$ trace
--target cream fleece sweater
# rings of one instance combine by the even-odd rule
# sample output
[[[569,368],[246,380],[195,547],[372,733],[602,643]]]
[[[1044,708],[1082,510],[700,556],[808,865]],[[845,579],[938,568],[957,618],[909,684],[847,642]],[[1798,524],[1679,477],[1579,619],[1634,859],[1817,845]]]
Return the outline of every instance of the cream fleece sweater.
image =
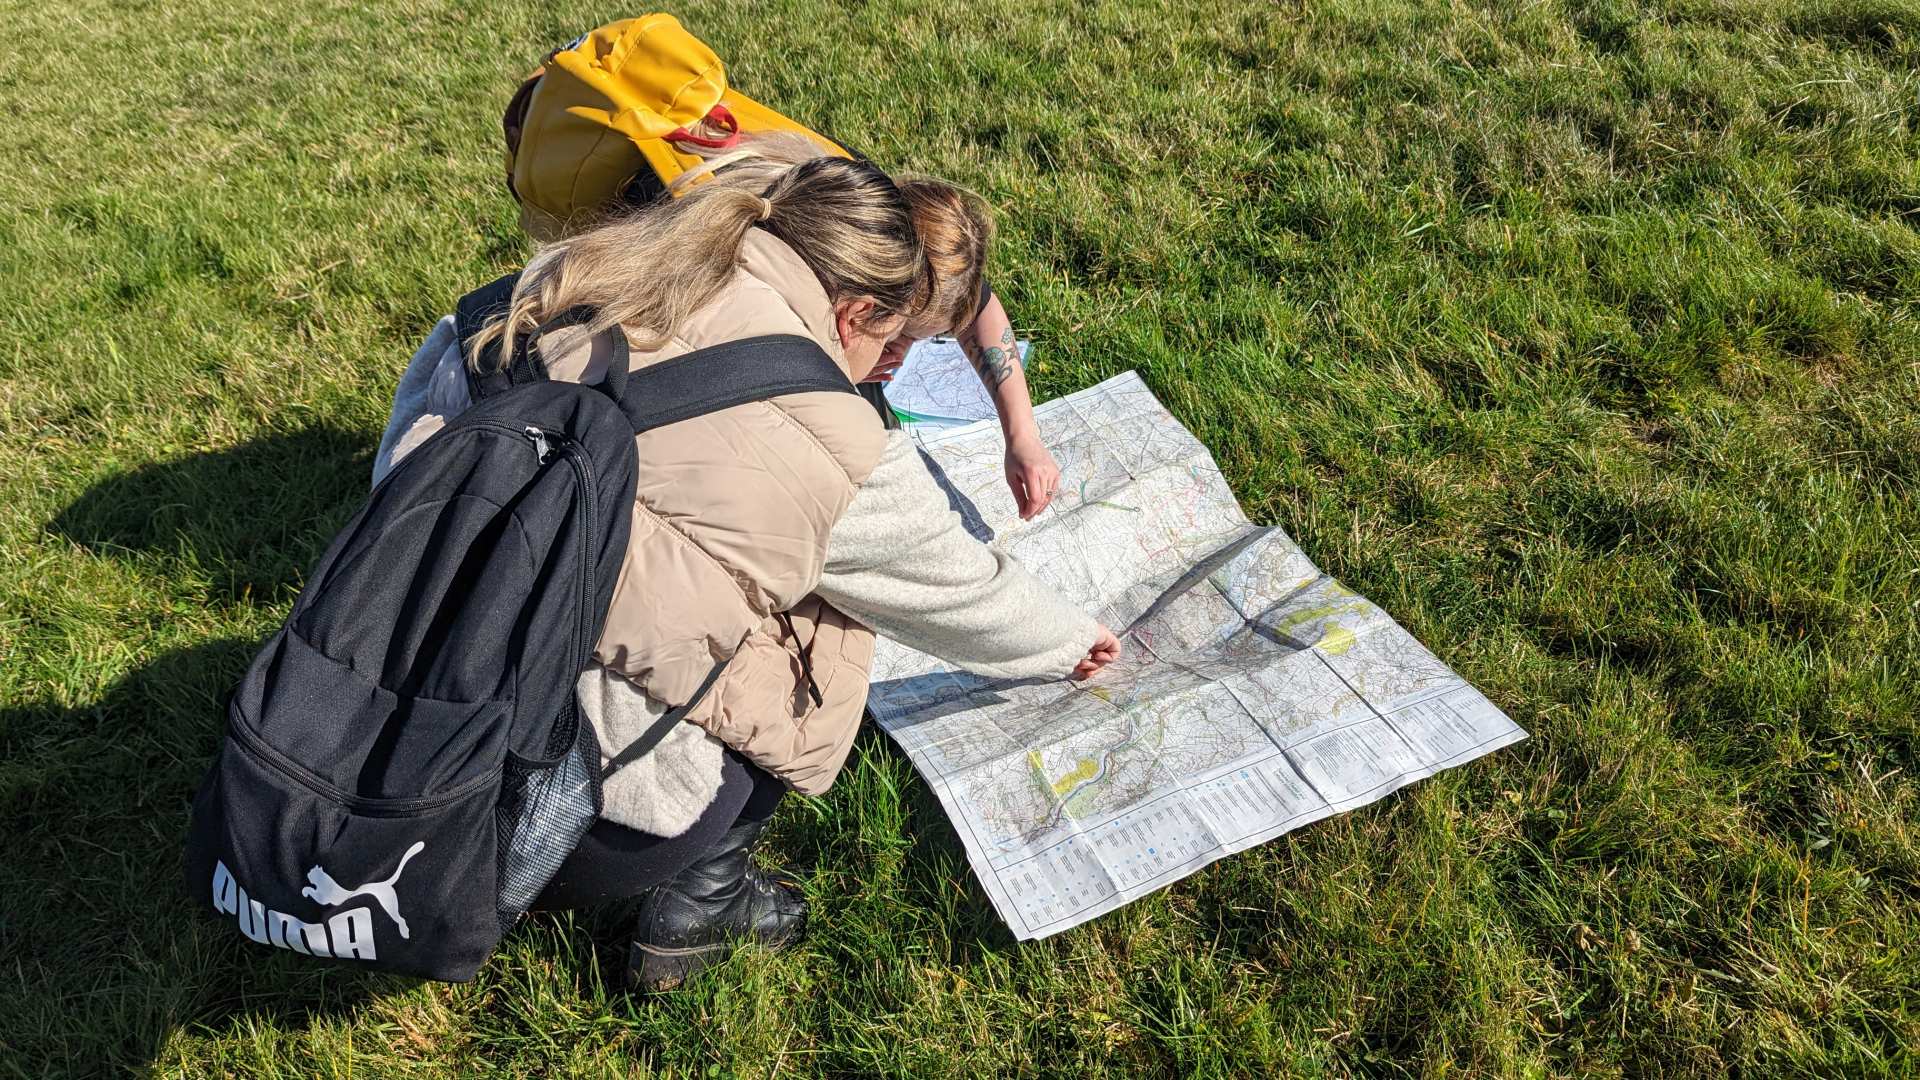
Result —
[[[881,458],[829,534],[825,564],[816,594],[877,633],[975,673],[998,678],[1065,677],[1094,643],[1098,623],[1024,570],[1014,558],[973,538],[905,433],[894,432]],[[641,760],[618,771],[603,787],[603,817],[657,836],[677,836],[691,826],[719,790],[722,743],[693,724],[682,724]],[[403,373],[374,467],[375,485],[400,459],[471,404],[452,318],[441,319]],[[612,755],[648,729],[668,708],[622,676],[595,665],[579,678],[581,707],[595,727],[604,754]]]

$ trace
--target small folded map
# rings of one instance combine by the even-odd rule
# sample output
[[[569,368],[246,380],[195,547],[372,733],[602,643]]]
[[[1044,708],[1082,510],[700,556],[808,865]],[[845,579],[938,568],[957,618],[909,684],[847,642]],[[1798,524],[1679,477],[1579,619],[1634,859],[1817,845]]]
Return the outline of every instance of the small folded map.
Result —
[[[929,338],[916,343],[909,351],[900,369],[886,388],[886,395],[897,416],[911,430],[941,430],[997,417],[995,404],[955,338]],[[1026,341],[1016,343],[1024,362],[1030,346]]]
[[[1282,530],[1249,522],[1208,452],[1130,372],[1034,410],[1064,477],[1053,506],[1031,522],[1021,522],[1004,478],[1001,433],[994,421],[914,429],[930,464],[972,532],[1001,547],[1123,636],[1124,657],[1087,682],[992,680],[967,674],[888,640],[880,643],[869,707],[937,792],[994,907],[1019,939],[1061,932],[1169,884],[1216,860],[1323,818],[1366,805],[1407,784],[1524,739],[1526,733],[1379,608],[1323,573]],[[962,358],[952,375],[974,377]]]

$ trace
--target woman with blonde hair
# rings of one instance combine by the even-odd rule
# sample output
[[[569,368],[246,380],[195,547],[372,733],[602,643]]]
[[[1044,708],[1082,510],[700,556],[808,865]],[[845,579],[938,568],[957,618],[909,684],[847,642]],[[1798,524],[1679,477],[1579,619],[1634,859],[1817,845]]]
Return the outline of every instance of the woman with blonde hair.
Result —
[[[921,313],[902,328],[860,388],[890,427],[899,426],[882,390],[903,364],[908,351],[918,340],[951,336],[957,340],[995,404],[1005,438],[1005,475],[1021,517],[1029,520],[1047,508],[1061,483],[1058,465],[1041,439],[1013,327],[1003,304],[987,284],[984,276],[994,232],[991,209],[979,194],[939,178],[915,174],[897,175],[897,187],[907,202],[928,257],[932,278],[929,299]],[[816,140],[792,132],[757,132],[740,135],[723,146],[709,147],[698,141],[676,144],[679,151],[704,160],[701,166],[677,177],[666,189],[677,196],[709,184],[754,186],[777,171],[827,154]],[[538,219],[523,215],[523,222],[536,237],[547,231]],[[719,134],[696,123],[694,135]]]
[[[603,819],[559,870],[539,906],[571,908],[641,897],[629,952],[629,976],[640,988],[667,988],[721,958],[738,938],[780,946],[803,932],[806,909],[798,889],[759,872],[748,855],[784,789],[823,793],[843,766],[864,710],[875,631],[990,678],[1086,677],[1119,655],[1115,635],[1004,556],[972,538],[904,434],[886,431],[872,409],[851,394],[810,391],[729,408],[641,434],[631,540],[593,663],[579,681],[579,698],[610,764],[673,707],[694,704],[650,754],[614,769],[603,782]],[[814,341],[854,383],[868,376],[892,341],[915,324],[948,319],[909,198],[878,168],[841,158],[816,158],[759,172],[753,183],[714,183],[541,248],[519,279],[506,310],[463,351],[451,316],[438,323],[403,375],[375,468],[375,481],[470,403],[468,368],[494,342],[533,340],[551,378],[592,383],[606,371],[602,329],[624,334],[635,370],[714,345],[780,333]],[[588,310],[587,324],[545,330],[557,314]]]

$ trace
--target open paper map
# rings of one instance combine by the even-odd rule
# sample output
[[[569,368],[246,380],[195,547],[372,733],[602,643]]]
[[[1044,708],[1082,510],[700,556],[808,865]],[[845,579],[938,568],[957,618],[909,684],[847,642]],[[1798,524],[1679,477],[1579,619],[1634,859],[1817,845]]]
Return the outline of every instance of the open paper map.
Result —
[[[1403,785],[1521,740],[1526,733],[1373,604],[1320,572],[1285,533],[1249,523],[1206,449],[1163,408],[1134,373],[1129,373],[1035,409],[1044,435],[1064,474],[1052,508],[1031,523],[1020,522],[1003,476],[1001,435],[996,422],[916,430],[930,463],[974,533],[1001,546],[1123,635],[1124,657],[1088,682],[1007,682],[967,675],[890,641],[880,643],[870,703],[874,715],[926,777],[954,822],[976,873],[1005,921],[1022,940],[1055,934],[1177,880],[1208,863],[1324,817],[1373,802]]]

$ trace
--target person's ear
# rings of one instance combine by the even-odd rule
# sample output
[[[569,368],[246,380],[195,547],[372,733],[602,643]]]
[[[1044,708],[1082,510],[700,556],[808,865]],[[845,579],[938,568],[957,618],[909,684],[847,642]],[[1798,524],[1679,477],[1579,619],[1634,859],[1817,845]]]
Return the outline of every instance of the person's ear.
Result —
[[[872,317],[876,309],[874,301],[868,297],[839,301],[834,307],[836,333],[843,347]]]

